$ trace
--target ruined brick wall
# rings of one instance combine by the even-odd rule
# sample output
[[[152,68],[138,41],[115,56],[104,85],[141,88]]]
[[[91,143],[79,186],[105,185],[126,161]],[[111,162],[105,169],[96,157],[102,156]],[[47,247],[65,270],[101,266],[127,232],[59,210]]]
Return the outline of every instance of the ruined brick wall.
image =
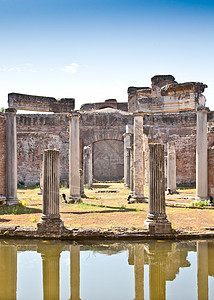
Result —
[[[50,149],[54,148],[60,151],[60,181],[68,184],[69,158],[69,121],[66,114],[17,114],[17,149],[18,171],[18,180],[22,181],[27,185],[39,183],[39,157],[45,148]],[[105,112],[100,111],[96,113],[82,113],[80,119],[80,140],[81,150],[85,146],[92,144],[98,141],[113,140],[112,151],[107,153],[102,152],[102,156],[99,160],[104,162],[107,160],[107,156],[112,157],[111,166],[114,173],[113,174],[112,179],[122,179],[121,169],[123,173],[123,151],[123,133],[125,133],[125,125],[134,123],[131,115],[125,112],[118,112],[110,109],[111,113]],[[99,163],[96,167],[95,171],[98,175],[105,165]],[[115,150],[114,141],[119,141],[119,145]],[[119,150],[120,160],[112,158],[118,157],[117,154]]]
[[[66,114],[25,114],[21,115],[17,114],[17,152],[18,174],[18,180],[22,181],[27,185],[39,183],[39,171],[40,161],[39,157],[44,149],[56,149],[60,151],[60,178],[61,182],[68,182],[68,148],[69,144],[68,127],[68,119]]]
[[[6,170],[6,119],[5,114],[1,113],[0,114],[0,194],[5,196],[6,188],[6,182],[5,178]]]
[[[104,109],[99,111],[84,113],[81,114],[80,123],[80,135],[82,147],[92,144],[93,158],[93,169],[94,179],[99,180],[105,181],[112,180],[120,180],[124,177],[123,170],[124,161],[123,136],[125,129],[126,125],[133,125],[133,119],[132,115],[125,112],[117,111],[113,109]]]
[[[184,112],[186,113],[170,114],[162,114],[144,115],[144,133],[147,135],[145,148],[148,148],[147,144],[152,142],[157,143],[162,143],[166,145],[168,141],[174,141],[176,148],[176,162],[177,184],[194,184],[196,180],[196,112]],[[146,151],[146,176],[148,179],[148,151]]]

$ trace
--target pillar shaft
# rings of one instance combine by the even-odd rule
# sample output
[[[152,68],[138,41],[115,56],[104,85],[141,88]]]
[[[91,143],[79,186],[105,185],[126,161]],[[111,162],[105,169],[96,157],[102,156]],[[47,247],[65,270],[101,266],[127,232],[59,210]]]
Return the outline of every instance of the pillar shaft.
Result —
[[[40,156],[40,191],[37,193],[41,195],[43,191],[43,153],[41,153]]]
[[[126,125],[126,133],[124,133],[124,168],[124,186],[130,187],[130,151],[128,150],[131,146],[132,144],[133,126],[131,125]]]
[[[134,183],[134,196],[133,198],[138,202],[143,202],[145,201],[144,196],[144,178],[145,174],[144,165],[144,161],[143,140],[144,142],[143,135],[143,115],[141,114],[134,114],[134,171],[133,175],[134,175],[133,179]]]
[[[9,205],[13,205],[18,204],[17,191],[17,146],[16,125],[16,109],[11,108],[7,108],[9,109],[6,109],[6,204]]]
[[[80,169],[80,191],[81,197],[85,195],[84,192],[84,176],[83,171],[84,170]]]
[[[88,145],[90,146],[85,146],[83,151],[84,153],[83,157],[84,175],[84,184],[86,184],[90,190],[92,188],[93,180],[93,174],[92,157],[92,145]]]
[[[80,151],[79,130],[79,115],[78,113],[74,113],[69,115],[69,180],[70,198],[69,196],[70,202],[79,201],[81,201],[80,190],[80,171],[79,173],[80,165]]]
[[[208,195],[208,179],[207,158],[207,114],[208,110],[204,107],[198,107],[197,112],[197,125],[196,146],[196,197],[202,199],[207,199]]]
[[[149,212],[145,224],[151,233],[171,233],[171,223],[169,223],[166,217],[165,208],[165,188],[164,165],[164,145],[158,144],[149,144]]]
[[[167,147],[167,191],[171,194],[176,193],[176,156],[175,146],[174,142],[168,142]]]
[[[60,218],[59,209],[59,150],[45,150],[43,154],[43,202],[42,217],[40,221],[37,225],[39,231],[44,231],[47,233],[52,233],[61,231],[63,227],[63,223]]]
[[[80,300],[80,246],[76,245],[76,246],[71,245],[73,246],[70,246],[70,296],[70,300]]]

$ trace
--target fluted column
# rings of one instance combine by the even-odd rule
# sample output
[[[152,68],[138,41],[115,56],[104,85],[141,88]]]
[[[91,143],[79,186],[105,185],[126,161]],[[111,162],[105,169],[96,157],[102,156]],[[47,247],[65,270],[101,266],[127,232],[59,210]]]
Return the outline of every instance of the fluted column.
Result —
[[[80,175],[79,171],[80,167],[80,151],[79,130],[79,113],[75,112],[73,113],[68,115],[69,117],[69,186],[70,192],[69,201],[70,203],[74,203],[76,201],[81,201],[80,188]]]
[[[208,242],[200,241],[198,242],[197,243],[197,272],[198,300],[208,300]]]
[[[43,156],[43,205],[42,216],[40,221],[37,225],[39,231],[44,231],[47,233],[52,233],[61,231],[63,227],[63,223],[60,218],[59,207],[59,150],[45,150]]]
[[[145,201],[144,194],[144,179],[145,175],[144,164],[144,148],[143,141],[144,143],[143,132],[143,114],[141,113],[135,113],[134,115],[133,113],[134,119],[134,194],[133,199],[137,202],[143,202]]]
[[[80,246],[78,245],[71,245],[70,248],[70,296],[70,300],[80,300]]]
[[[80,193],[81,197],[85,195],[84,190],[84,177],[83,170],[81,169],[79,170],[80,174]]]
[[[207,199],[208,197],[208,171],[207,164],[208,166],[207,157],[207,114],[209,110],[206,107],[202,106],[198,106],[197,111],[197,125],[196,146],[196,197],[200,199]]]
[[[17,287],[17,250],[16,246],[8,245],[0,245],[0,299],[9,300],[14,300],[16,299]]]
[[[177,193],[176,188],[177,188],[176,183],[176,155],[175,146],[174,142],[168,142],[167,145],[167,189],[168,193],[172,194]]]
[[[41,253],[42,260],[43,276],[43,299],[46,300],[59,300],[60,298],[60,255],[61,251],[59,246],[52,244],[54,245],[48,244],[50,245],[39,245],[38,248],[38,252]]]
[[[144,299],[144,245],[142,244],[137,244],[135,245],[134,258],[134,262],[135,280],[135,300],[140,300]]]
[[[6,112],[6,204],[9,205],[14,205],[18,204],[17,191],[17,142],[16,121],[16,109],[12,108],[8,108],[5,112]]]
[[[145,222],[146,227],[150,230],[148,231],[153,234],[158,233],[171,233],[171,223],[167,219],[165,208],[165,188],[164,165],[164,145],[158,144],[149,144],[149,212],[147,218]]]

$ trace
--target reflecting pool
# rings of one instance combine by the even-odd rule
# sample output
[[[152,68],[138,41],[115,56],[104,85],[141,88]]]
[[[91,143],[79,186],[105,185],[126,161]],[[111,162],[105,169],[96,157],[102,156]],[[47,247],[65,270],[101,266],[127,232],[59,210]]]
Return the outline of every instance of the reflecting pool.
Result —
[[[214,298],[214,241],[193,241],[171,242],[167,241],[123,242],[118,243],[114,242],[86,243],[73,244],[72,242],[8,240],[0,240],[0,299],[7,300],[18,299],[22,300],[43,299],[47,300],[62,299],[83,300],[87,299],[94,300],[101,300],[150,299],[154,300],[161,299],[196,299],[205,300]]]

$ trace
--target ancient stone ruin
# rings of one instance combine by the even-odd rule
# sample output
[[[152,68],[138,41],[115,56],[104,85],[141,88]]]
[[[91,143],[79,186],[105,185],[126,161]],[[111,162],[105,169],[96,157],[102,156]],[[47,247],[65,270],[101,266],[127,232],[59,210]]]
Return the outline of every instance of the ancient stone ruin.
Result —
[[[114,98],[98,103],[90,103],[82,105],[79,111],[75,111],[75,98],[65,98],[58,100],[54,98],[18,94],[14,93],[8,95],[8,108],[5,113],[0,113],[1,146],[0,151],[0,173],[2,179],[0,183],[0,194],[6,197],[6,204],[12,205],[17,203],[17,180],[26,186],[39,183],[41,179],[41,157],[45,149],[55,149],[59,151],[59,181],[65,185],[69,185],[70,193],[69,202],[81,201],[81,194],[84,194],[83,187],[83,181],[89,188],[93,188],[93,182],[100,181],[119,181],[124,179],[124,185],[131,188],[130,197],[137,202],[144,202],[144,185],[148,184],[151,171],[149,165],[149,148],[151,143],[161,144],[163,156],[167,157],[165,164],[166,183],[164,187],[171,193],[175,193],[177,184],[189,185],[196,184],[196,197],[202,199],[206,199],[210,196],[214,197],[214,181],[212,176],[214,167],[214,125],[214,112],[210,112],[206,105],[206,100],[203,94],[206,85],[199,82],[193,82],[177,83],[172,75],[157,75],[151,78],[151,87],[128,87],[128,102],[119,103]],[[20,114],[16,111],[23,110],[51,112],[53,114]],[[41,190],[44,194],[44,177],[40,185]]]

